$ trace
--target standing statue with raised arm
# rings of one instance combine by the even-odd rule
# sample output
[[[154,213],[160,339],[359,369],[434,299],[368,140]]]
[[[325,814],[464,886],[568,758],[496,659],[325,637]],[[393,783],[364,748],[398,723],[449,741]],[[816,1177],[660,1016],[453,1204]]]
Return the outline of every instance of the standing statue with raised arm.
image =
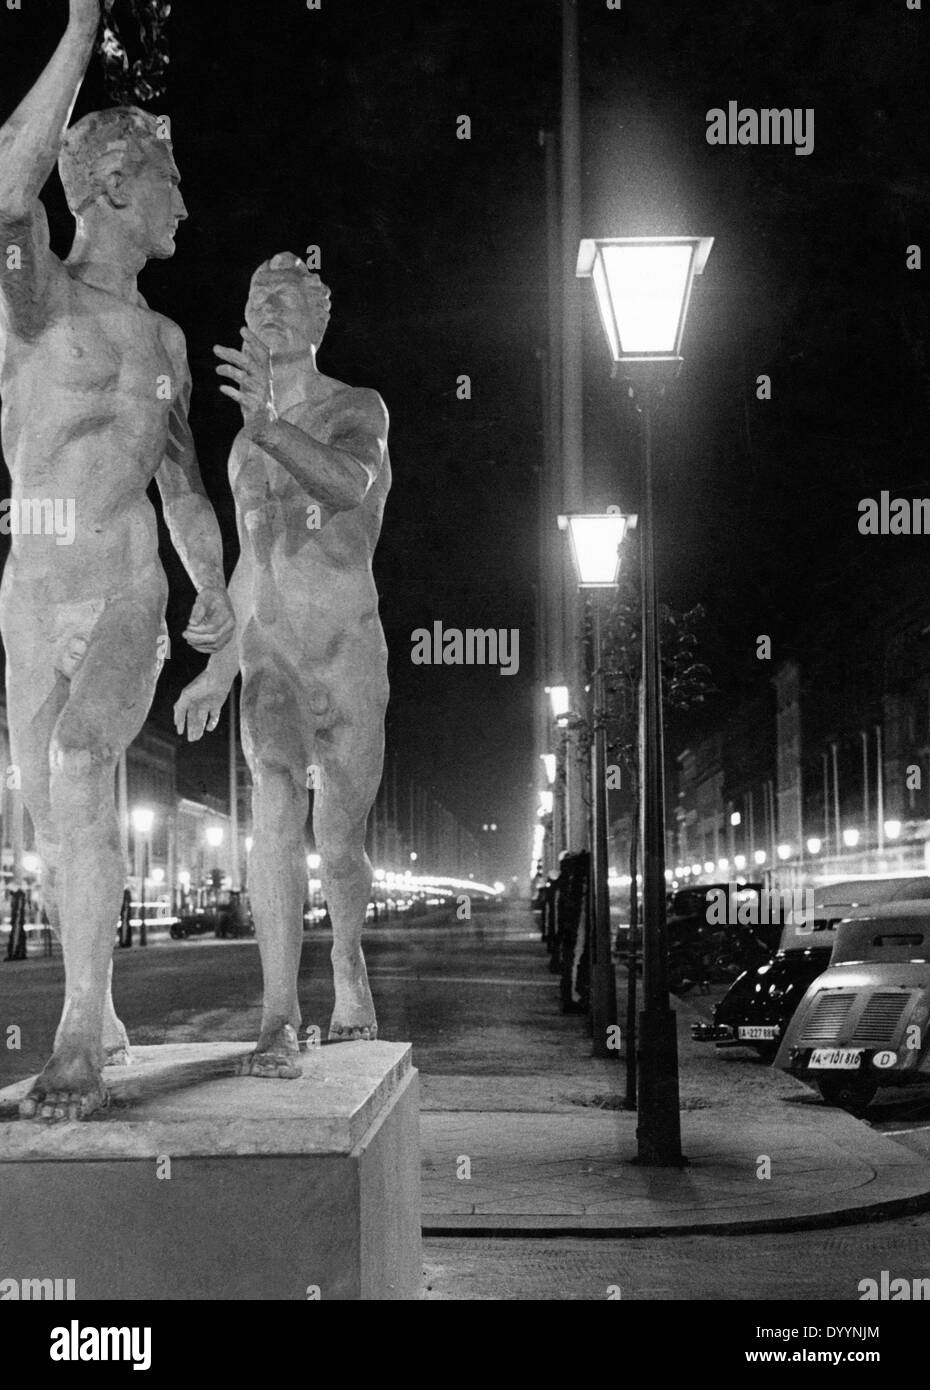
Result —
[[[353,388],[320,373],[315,358],[329,319],[329,292],[299,258],[286,252],[261,265],[252,279],[240,349],[217,348],[224,391],[241,406],[243,426],[232,448],[228,472],[236,504],[241,553],[230,587],[237,618],[237,642],[211,657],[205,671],[184,691],[176,707],[177,729],[194,739],[215,726],[237,671],[242,671],[241,734],[253,781],[253,849],[250,859],[250,891],[265,980],[261,1038],[243,1069],[253,1076],[298,1077],[298,1030],[300,1022],[297,987],[306,887],[305,833],[308,786],[315,787],[313,821],[324,891],[333,925],[334,1010],[329,1031],[330,1040],[375,1039],[377,1025],[360,941],[373,878],[365,847],[367,819],[381,780],[388,685],[386,648],[371,565],[391,478],[387,447],[388,417],[380,396],[374,390]]]
[[[125,873],[114,796],[115,766],[146,720],[166,648],[166,580],[158,558],[156,517],[145,490],[157,478],[170,535],[198,592],[185,638],[198,650],[215,653],[229,641],[236,623],[223,581],[221,536],[201,480],[187,420],[190,385],[184,336],[175,324],[149,309],[137,288],[137,276],[149,259],[173,256],[177,226],[187,216],[165,123],[133,106],[97,112],[67,128],[99,27],[99,0],[71,0],[68,28],[46,70],[0,131],[0,381],[3,449],[12,477],[11,515],[30,523],[12,527],[12,548],[0,590],[0,630],[4,642],[11,749],[44,864],[46,903],[63,945],[66,997],[52,1056],[20,1107],[24,1116],[51,1120],[81,1118],[105,1105],[104,1063],[128,1061],[128,1040],[110,999],[112,952]],[[39,195],[56,162],[77,229],[71,253],[63,263],[51,252],[45,213]],[[43,523],[60,508],[74,519],[73,535]]]

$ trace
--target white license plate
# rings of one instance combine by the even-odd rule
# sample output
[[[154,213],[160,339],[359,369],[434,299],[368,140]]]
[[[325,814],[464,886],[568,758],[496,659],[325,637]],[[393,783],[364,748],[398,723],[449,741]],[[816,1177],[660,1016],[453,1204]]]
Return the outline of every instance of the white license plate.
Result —
[[[739,1026],[738,1031],[738,1039],[743,1040],[759,1040],[774,1041],[778,1036],[777,1026]]]
[[[827,1049],[821,1048],[812,1050],[809,1067],[813,1069],[838,1069],[851,1070],[860,1068],[863,1053],[863,1049]]]

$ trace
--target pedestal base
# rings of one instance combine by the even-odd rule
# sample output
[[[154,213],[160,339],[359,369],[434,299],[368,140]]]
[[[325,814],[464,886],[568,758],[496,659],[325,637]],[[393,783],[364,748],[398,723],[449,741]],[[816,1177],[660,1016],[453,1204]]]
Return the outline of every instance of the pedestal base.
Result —
[[[72,1280],[76,1299],[238,1300],[417,1299],[421,1286],[418,1086],[409,1044],[355,1042],[326,1046],[302,1053],[303,1077],[290,1082],[234,1076],[237,1060],[252,1049],[243,1043],[136,1048],[137,1062],[105,1073],[113,1101],[108,1112],[85,1121],[50,1125],[10,1118],[29,1081],[0,1091],[0,1280]]]

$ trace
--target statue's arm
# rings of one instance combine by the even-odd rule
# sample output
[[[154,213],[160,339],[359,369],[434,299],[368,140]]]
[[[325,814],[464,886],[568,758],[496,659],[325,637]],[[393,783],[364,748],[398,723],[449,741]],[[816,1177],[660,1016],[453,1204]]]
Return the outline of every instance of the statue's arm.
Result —
[[[42,75],[0,130],[0,234],[2,238],[0,261],[0,294],[12,327],[29,331],[42,319],[46,289],[53,259],[49,250],[47,221],[38,197],[57,160],[62,139],[92,52],[99,22],[99,0],[72,0],[67,30]]]
[[[170,413],[168,445],[156,478],[162,500],[165,521],[172,541],[198,593],[207,588],[225,590],[222,557],[222,538],[216,518],[204,488],[188,417],[192,385],[182,333],[172,325],[174,339],[172,355],[180,379]]]
[[[236,638],[210,657],[206,670],[207,675],[224,700],[240,670],[239,651],[239,640],[249,621],[254,608],[253,563],[251,548],[247,538],[242,538],[239,558],[229,584],[229,595],[236,618]]]
[[[311,497],[335,511],[349,510],[361,504],[382,467],[387,447],[388,413],[379,395],[371,390],[355,390],[339,408],[339,414],[332,424],[330,443],[322,444],[296,425],[267,415],[251,433],[255,442],[285,468]]]

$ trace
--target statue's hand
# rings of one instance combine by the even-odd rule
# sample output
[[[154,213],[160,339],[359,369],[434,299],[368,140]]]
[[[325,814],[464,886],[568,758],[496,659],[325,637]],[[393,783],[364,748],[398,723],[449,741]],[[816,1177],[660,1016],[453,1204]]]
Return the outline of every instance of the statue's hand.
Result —
[[[188,741],[195,741],[201,738],[205,730],[212,732],[217,726],[224,703],[229,692],[229,684],[218,679],[208,666],[200,675],[184,689],[174,707],[175,726],[178,734],[183,736],[186,722]]]
[[[224,363],[216,368],[217,374],[231,379],[236,385],[221,385],[220,391],[238,403],[242,412],[244,430],[249,438],[256,439],[277,417],[274,402],[270,350],[251,329],[245,327],[241,330],[243,342],[241,351],[214,346],[214,352]]]
[[[226,589],[222,587],[205,586],[200,592],[194,605],[188,625],[183,634],[186,641],[198,651],[211,653],[221,650],[229,641],[235,630],[235,614]]]

